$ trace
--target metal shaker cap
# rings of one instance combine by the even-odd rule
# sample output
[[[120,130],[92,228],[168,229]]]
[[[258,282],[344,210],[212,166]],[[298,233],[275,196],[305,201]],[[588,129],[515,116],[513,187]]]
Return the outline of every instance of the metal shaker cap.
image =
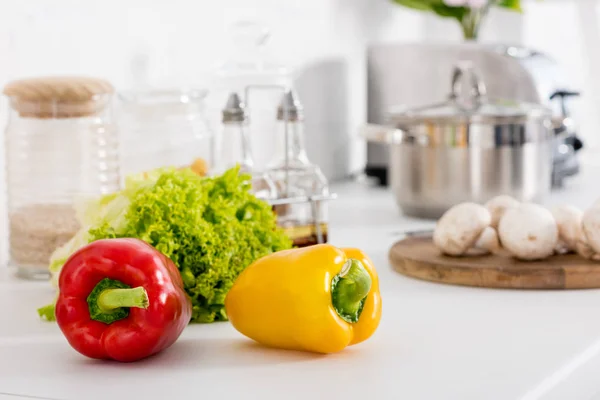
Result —
[[[285,111],[287,110],[287,121],[299,121],[303,119],[303,107],[300,102],[297,95],[293,90],[288,90],[284,95],[278,107],[277,112],[277,120],[282,121],[286,119]]]
[[[240,97],[237,93],[233,92],[229,96],[224,109],[222,111],[222,123],[235,122],[245,122],[247,117],[245,110],[245,106]]]

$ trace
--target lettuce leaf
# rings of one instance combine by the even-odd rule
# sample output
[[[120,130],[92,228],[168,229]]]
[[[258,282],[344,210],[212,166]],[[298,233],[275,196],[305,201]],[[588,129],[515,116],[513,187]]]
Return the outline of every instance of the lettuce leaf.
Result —
[[[95,240],[107,238],[132,237],[144,240],[173,260],[180,270],[187,291],[193,302],[192,322],[209,322],[227,319],[224,309],[224,298],[237,276],[251,263],[262,256],[291,247],[291,241],[276,225],[275,216],[270,206],[250,193],[250,176],[239,173],[239,168],[234,168],[217,177],[201,177],[189,170],[158,170],[147,174],[128,177],[123,191],[83,203],[83,209],[79,213],[83,227],[71,241],[55,251],[52,257],[50,268],[56,285],[61,268],[73,252]]]
[[[95,198],[85,197],[78,197],[74,203],[77,219],[81,226],[76,235],[65,244],[55,250],[51,256],[49,268],[54,286],[58,288],[58,277],[61,269],[70,255],[93,240],[89,231],[98,226],[106,225],[117,231],[124,231],[128,223],[126,215],[132,199],[140,191],[150,188],[156,182],[142,174],[131,176],[126,179],[125,187],[121,192],[113,193]]]

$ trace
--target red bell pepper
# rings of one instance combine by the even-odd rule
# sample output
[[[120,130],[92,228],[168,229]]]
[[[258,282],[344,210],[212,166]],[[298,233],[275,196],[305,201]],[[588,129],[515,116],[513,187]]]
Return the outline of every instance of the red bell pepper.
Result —
[[[72,347],[83,355],[98,359],[111,359],[123,362],[131,362],[153,355],[170,346],[176,341],[191,319],[192,307],[190,299],[185,292],[179,271],[172,261],[150,245],[140,239],[108,239],[95,241],[75,252],[64,265],[59,278],[59,292],[55,314],[58,325]]]

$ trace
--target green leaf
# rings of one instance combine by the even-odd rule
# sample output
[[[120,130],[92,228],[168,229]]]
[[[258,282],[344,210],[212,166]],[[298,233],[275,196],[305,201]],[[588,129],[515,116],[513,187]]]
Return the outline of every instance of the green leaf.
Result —
[[[447,6],[443,4],[432,5],[432,10],[438,15],[444,17],[454,18],[458,20],[458,21],[462,21],[464,17],[469,11],[469,9],[465,7],[453,7]]]
[[[47,305],[38,309],[38,315],[39,315],[41,319],[43,319],[47,321],[54,321],[56,320],[55,315],[55,307],[54,303]]]
[[[409,8],[422,11],[431,11],[442,17],[449,17],[454,18],[460,21],[464,18],[464,15],[468,12],[468,8],[462,7],[454,7],[448,6],[441,0],[393,0],[391,1],[397,4]],[[494,2],[496,6],[519,12],[523,11],[520,0],[495,0]]]
[[[497,4],[498,7],[501,7],[520,12],[524,11],[522,9],[520,0],[500,0]]]
[[[394,3],[410,8],[423,11],[430,11],[431,9],[431,4],[434,3],[430,1],[414,0],[393,0]]]
[[[464,17],[467,12],[468,14],[468,9],[464,7],[453,7],[445,5],[442,0],[393,0],[396,4],[417,10],[426,11],[430,11],[442,17],[450,18],[454,18],[461,22]]]

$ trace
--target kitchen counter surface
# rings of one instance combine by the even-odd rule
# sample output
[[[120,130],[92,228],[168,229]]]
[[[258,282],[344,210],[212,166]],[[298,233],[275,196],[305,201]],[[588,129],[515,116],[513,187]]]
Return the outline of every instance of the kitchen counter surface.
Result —
[[[333,187],[340,197],[331,206],[331,242],[336,245],[361,247],[372,257],[380,273],[383,302],[383,318],[377,333],[368,341],[337,354],[325,356],[263,348],[242,337],[227,323],[189,326],[175,345],[157,356],[137,363],[125,364],[87,360],[70,348],[55,324],[40,321],[34,309],[52,299],[53,292],[47,283],[18,281],[3,271],[0,280],[0,380],[0,399],[36,398],[61,400],[156,399],[204,398],[209,399],[403,399],[510,400],[600,399],[600,383],[597,378],[600,361],[600,290],[570,291],[527,291],[483,289],[451,286],[420,281],[392,272],[387,260],[387,252],[403,230],[430,228],[434,222],[410,219],[401,216],[389,191],[362,183],[343,183]],[[600,188],[593,177],[599,176],[600,167],[590,166],[564,190],[554,193],[550,203],[567,202],[584,207],[600,197]]]

